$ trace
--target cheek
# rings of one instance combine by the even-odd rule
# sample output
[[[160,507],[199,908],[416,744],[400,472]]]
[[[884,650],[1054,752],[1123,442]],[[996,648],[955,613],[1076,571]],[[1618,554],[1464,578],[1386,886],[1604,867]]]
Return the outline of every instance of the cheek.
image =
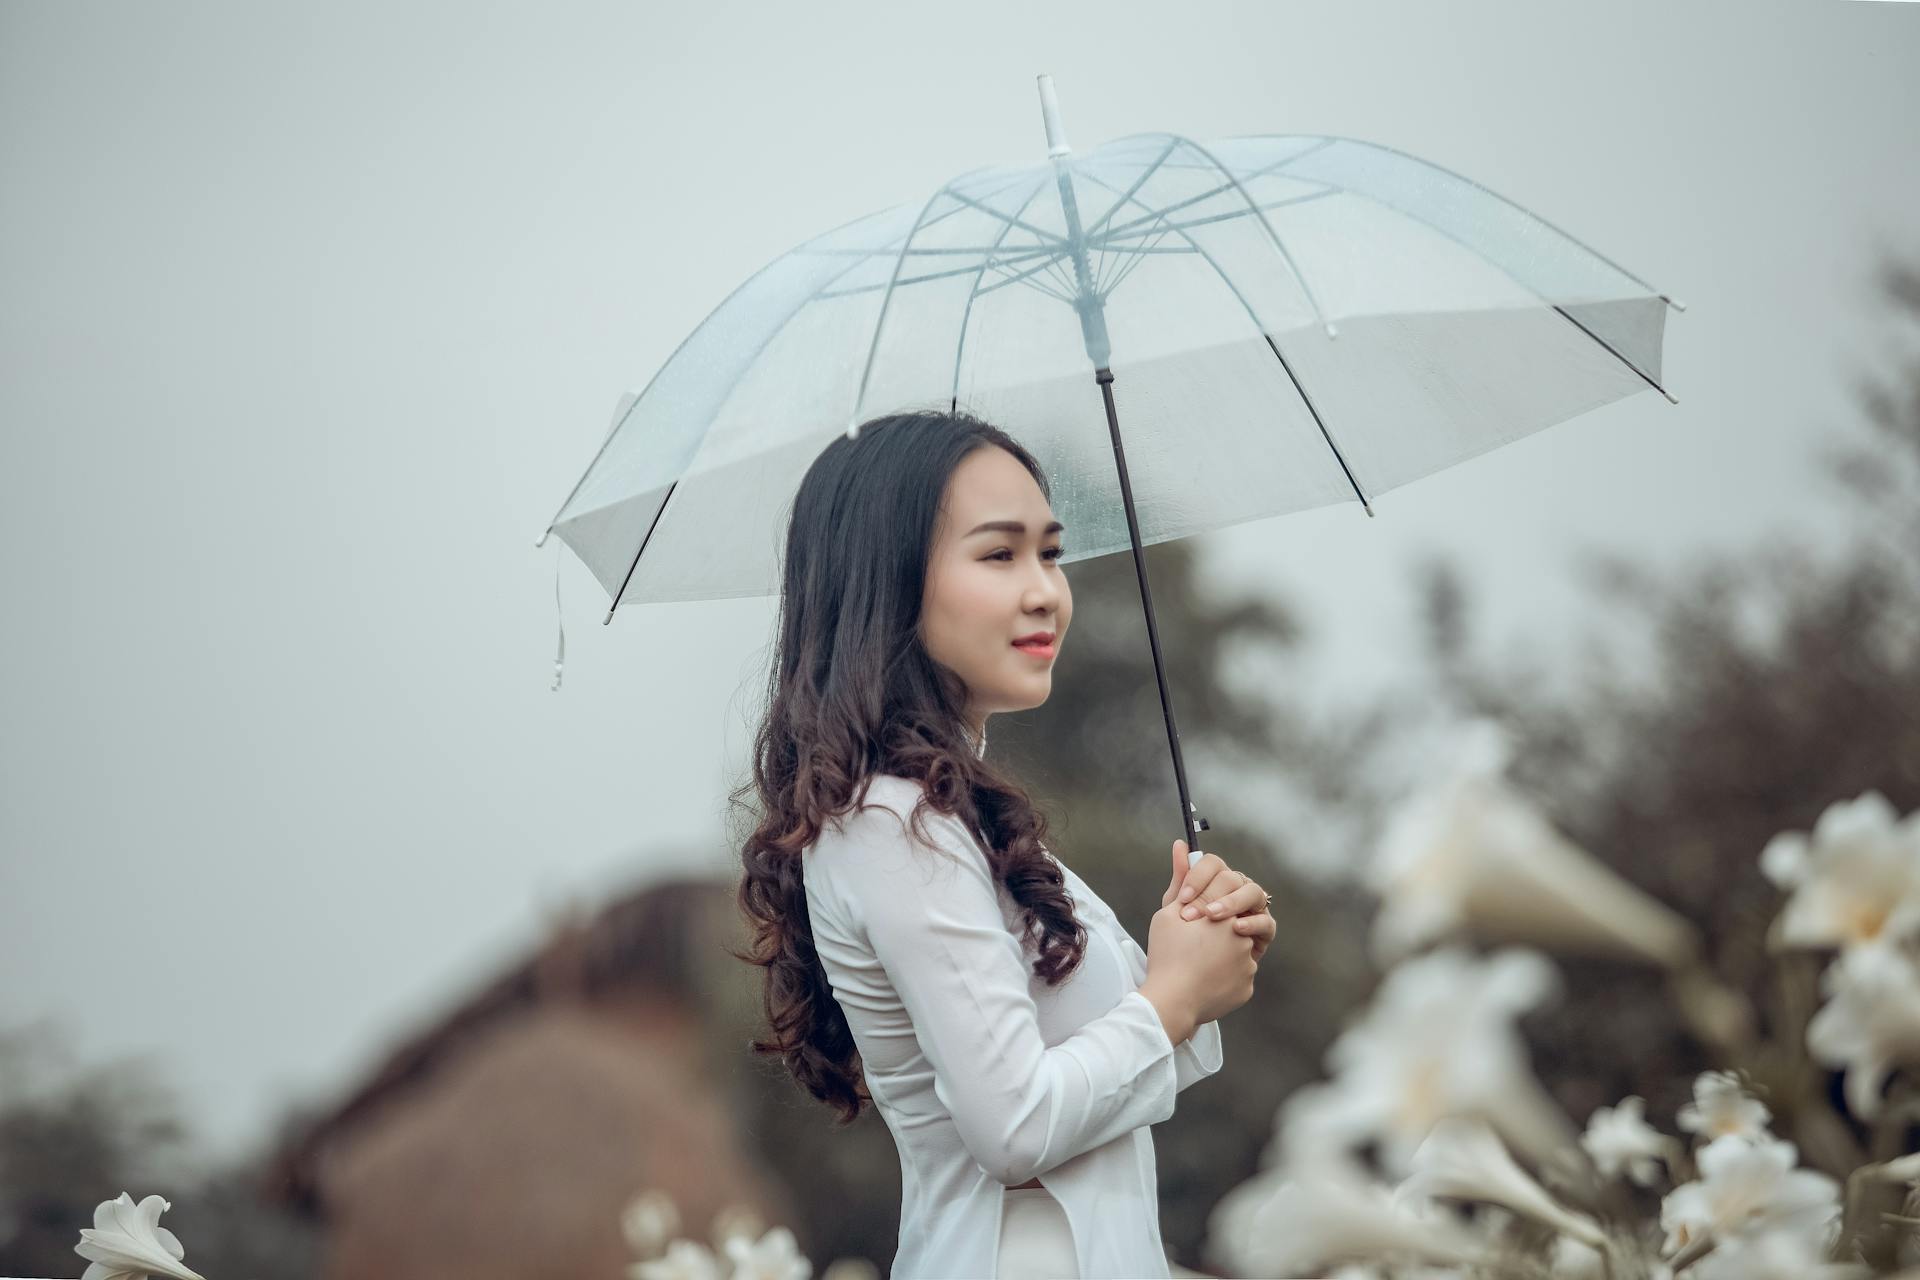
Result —
[[[984,572],[970,564],[961,564],[944,575],[937,591],[928,598],[924,612],[947,647],[976,648],[982,636],[996,635],[1005,628],[998,625],[997,618],[1004,608],[997,585],[990,572]]]

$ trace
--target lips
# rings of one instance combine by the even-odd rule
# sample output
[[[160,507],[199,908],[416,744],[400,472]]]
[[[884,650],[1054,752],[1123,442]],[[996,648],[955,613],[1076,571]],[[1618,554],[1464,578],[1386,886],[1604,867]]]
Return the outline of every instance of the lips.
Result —
[[[1042,658],[1051,659],[1056,653],[1054,644],[1055,633],[1047,632],[1038,632],[1013,642],[1013,647],[1020,649],[1023,653]]]

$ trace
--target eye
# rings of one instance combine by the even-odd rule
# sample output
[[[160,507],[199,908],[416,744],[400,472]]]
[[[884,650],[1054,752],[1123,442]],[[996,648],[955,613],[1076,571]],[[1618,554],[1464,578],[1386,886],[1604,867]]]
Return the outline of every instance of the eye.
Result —
[[[1064,554],[1065,546],[1055,546],[1043,549],[1042,554],[1043,559],[1051,562],[1059,559]],[[1011,561],[1013,553],[1010,549],[1002,548],[990,555],[985,559]]]

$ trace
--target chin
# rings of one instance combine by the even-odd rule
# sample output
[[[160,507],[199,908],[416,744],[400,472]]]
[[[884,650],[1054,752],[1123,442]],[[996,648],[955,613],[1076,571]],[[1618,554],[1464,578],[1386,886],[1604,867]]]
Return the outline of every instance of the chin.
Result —
[[[1016,701],[1018,710],[1029,710],[1044,704],[1051,695],[1051,685],[1050,681],[1035,693],[1028,693]]]

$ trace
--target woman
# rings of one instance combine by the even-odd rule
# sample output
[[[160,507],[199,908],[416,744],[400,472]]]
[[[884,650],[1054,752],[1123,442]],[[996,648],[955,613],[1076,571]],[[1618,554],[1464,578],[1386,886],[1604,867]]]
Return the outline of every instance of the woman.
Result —
[[[1091,888],[1044,847],[1048,824],[1016,781],[984,759],[986,717],[1043,704],[1073,613],[1045,476],[1028,452],[1001,430],[967,415],[929,412],[883,416],[829,445],[807,471],[794,500],[787,532],[779,636],[767,709],[755,743],[753,781],[764,817],[744,845],[740,902],[753,927],[771,1038],[754,1042],[848,1123],[873,1101],[898,1145],[904,1186],[894,1277],[1166,1276],[1150,1125],[1170,1118],[1178,1091],[1221,1067],[1219,1017],[1250,998],[1257,962],[1275,933],[1263,890],[1209,853],[1188,869],[1185,841],[1173,843],[1173,876],[1144,953]]]

